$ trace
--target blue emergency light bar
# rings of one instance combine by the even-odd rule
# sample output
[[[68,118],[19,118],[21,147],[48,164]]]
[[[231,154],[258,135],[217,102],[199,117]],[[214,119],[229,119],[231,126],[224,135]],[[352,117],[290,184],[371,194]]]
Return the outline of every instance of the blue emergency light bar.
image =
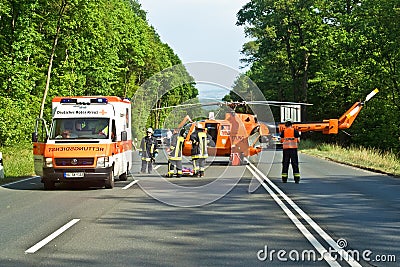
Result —
[[[66,98],[62,98],[64,99],[61,99],[60,103],[65,104],[75,104],[77,103],[77,99]]]
[[[90,99],[90,103],[88,102],[78,102],[78,99],[74,98],[62,98],[60,102],[62,104],[82,104],[86,105],[91,104],[107,104],[108,102],[107,98],[94,98]]]
[[[90,102],[90,103],[99,104],[107,104],[108,102],[107,98],[93,98],[95,99],[91,99]]]

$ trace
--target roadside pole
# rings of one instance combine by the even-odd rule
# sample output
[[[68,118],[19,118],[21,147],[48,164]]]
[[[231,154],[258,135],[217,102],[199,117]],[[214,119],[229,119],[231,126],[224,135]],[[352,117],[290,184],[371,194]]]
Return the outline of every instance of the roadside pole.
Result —
[[[3,179],[4,177],[4,172],[3,163],[2,152],[0,152],[0,179]]]

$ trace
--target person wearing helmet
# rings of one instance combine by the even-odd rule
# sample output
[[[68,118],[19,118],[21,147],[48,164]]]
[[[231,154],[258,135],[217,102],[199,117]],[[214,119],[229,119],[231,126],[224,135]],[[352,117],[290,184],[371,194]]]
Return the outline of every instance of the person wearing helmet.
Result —
[[[202,177],[204,176],[205,168],[205,161],[208,156],[207,151],[207,135],[204,128],[203,123],[202,125],[199,121],[196,125],[196,129],[195,130],[190,136],[190,141],[192,141],[192,149],[191,151],[193,167],[194,172],[194,176]]]
[[[152,128],[148,128],[146,132],[146,136],[141,140],[140,151],[141,158],[142,160],[141,173],[151,173],[153,168],[153,162],[157,153],[157,147],[158,149],[157,141],[153,134],[154,133]]]
[[[288,177],[288,171],[290,162],[292,166],[295,183],[300,183],[300,177],[298,157],[297,148],[300,141],[300,133],[292,127],[292,122],[289,118],[285,123],[285,129],[280,133],[281,141],[283,145],[283,149],[282,172],[282,182],[286,184]]]
[[[168,170],[167,177],[172,177],[175,173],[178,178],[182,176],[182,151],[183,147],[184,139],[183,135],[184,131],[180,131],[177,127],[173,132],[170,142],[169,148],[167,149],[168,155]],[[176,174],[175,171],[175,167],[176,169]]]

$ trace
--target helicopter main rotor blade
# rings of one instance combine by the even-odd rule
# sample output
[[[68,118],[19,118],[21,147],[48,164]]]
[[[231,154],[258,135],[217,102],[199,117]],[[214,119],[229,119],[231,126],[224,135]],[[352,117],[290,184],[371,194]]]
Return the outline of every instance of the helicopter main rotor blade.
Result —
[[[314,104],[304,103],[293,102],[271,101],[239,101],[227,102],[217,101],[219,102],[201,103],[184,104],[165,107],[154,108],[151,110],[162,110],[166,109],[183,107],[198,106],[237,106],[254,105],[258,105],[277,106],[291,108],[297,109],[296,108],[289,106],[285,106],[288,105],[295,105],[310,106]]]
[[[171,106],[165,107],[154,108],[150,110],[161,110],[175,108],[185,107],[196,106],[210,106],[221,105],[221,103],[219,102],[215,102],[211,103],[203,103],[205,104],[200,103],[184,104]]]
[[[292,102],[274,101],[245,101],[246,104],[251,104],[268,105],[275,105],[279,106],[286,105],[298,105],[309,106],[313,105],[313,104],[297,102]]]

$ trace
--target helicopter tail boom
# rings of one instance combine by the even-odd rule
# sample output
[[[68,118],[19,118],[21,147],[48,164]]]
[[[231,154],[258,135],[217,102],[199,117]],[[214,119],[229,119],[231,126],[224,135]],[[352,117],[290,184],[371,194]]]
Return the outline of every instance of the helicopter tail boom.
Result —
[[[364,106],[364,104],[380,91],[376,89],[369,93],[363,102],[357,102],[349,109],[338,119],[334,119],[324,120],[321,122],[297,123],[294,123],[293,126],[296,129],[301,132],[316,131],[320,131],[324,134],[337,134],[339,130],[347,129],[350,128],[356,118]],[[280,124],[279,128],[281,132],[285,127],[284,124]]]

